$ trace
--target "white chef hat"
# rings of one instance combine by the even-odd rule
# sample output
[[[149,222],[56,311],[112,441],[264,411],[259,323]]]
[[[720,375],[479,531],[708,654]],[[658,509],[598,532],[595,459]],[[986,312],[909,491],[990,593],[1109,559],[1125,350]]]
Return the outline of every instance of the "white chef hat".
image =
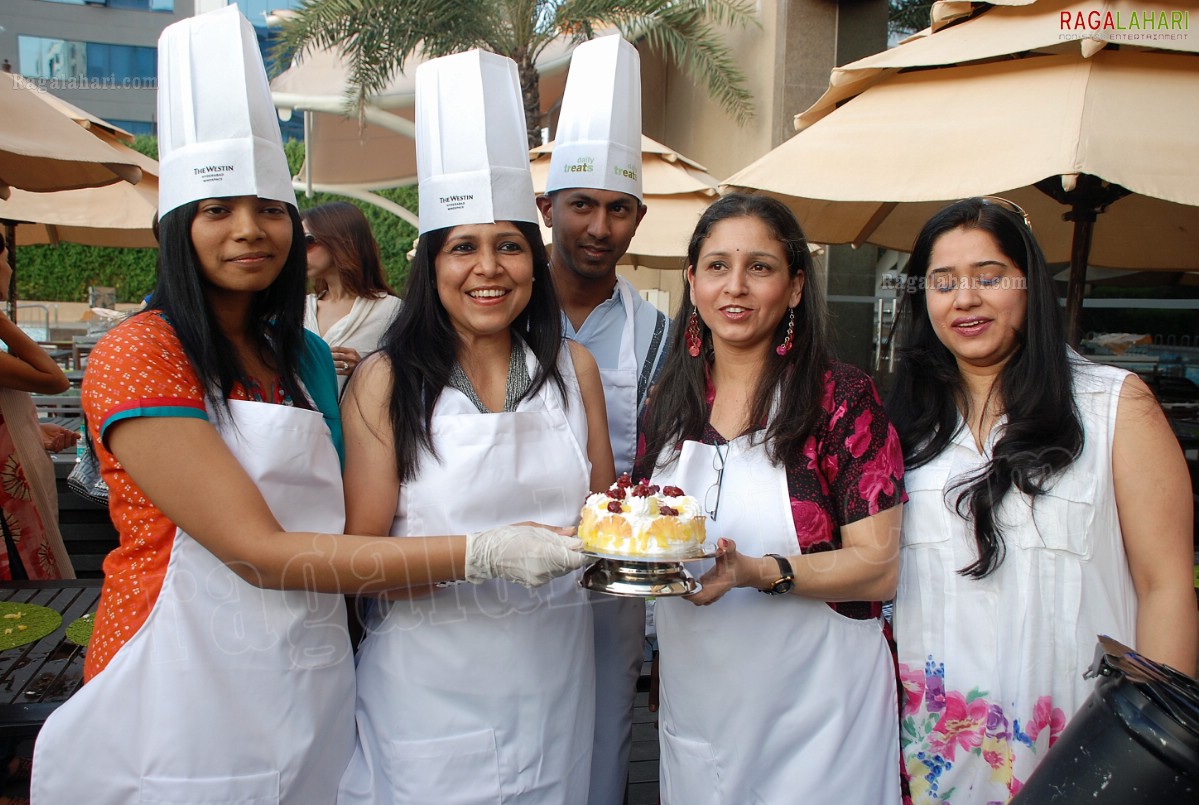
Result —
[[[564,92],[546,188],[547,192],[568,188],[585,188],[623,192],[642,200],[641,113],[641,90],[639,56],[635,48],[617,34],[585,42],[574,49]]]
[[[511,59],[484,51],[474,50],[424,62],[417,68],[415,101],[420,233],[457,225],[510,221],[537,222],[538,216],[530,171],[526,127],[516,65]]]
[[[159,216],[182,205],[205,198],[250,195],[297,205],[263,63],[253,28],[234,4],[172,24],[164,29],[158,44]]]

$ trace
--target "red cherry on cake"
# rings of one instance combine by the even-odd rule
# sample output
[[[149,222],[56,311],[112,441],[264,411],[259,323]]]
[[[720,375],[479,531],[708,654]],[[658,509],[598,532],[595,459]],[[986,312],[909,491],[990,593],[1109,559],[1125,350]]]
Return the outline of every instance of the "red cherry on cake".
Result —
[[[622,506],[620,502],[616,500],[608,502],[607,511],[618,514],[622,513]]]
[[[669,497],[680,497],[684,496],[683,490],[675,486],[665,486],[662,490],[662,495]]]
[[[657,485],[649,485],[648,489],[650,495],[657,495],[660,491],[660,487]]]
[[[624,499],[626,495],[625,489],[621,487],[615,487],[607,491],[607,495],[611,498],[618,500]]]
[[[662,515],[671,516],[679,516],[679,511],[669,506],[661,506],[659,509],[659,513]]]
[[[615,487],[623,489],[633,486],[632,478],[627,472],[620,475],[616,482]]]
[[[630,494],[635,497],[647,497],[652,494],[648,485],[642,483],[634,486],[630,489]]]

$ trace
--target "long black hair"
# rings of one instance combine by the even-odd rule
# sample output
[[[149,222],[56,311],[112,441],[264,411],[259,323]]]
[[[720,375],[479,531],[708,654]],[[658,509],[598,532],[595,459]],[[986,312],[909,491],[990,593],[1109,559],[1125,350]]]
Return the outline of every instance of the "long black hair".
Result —
[[[784,356],[770,349],[751,402],[751,423],[767,422],[777,391],[782,404],[769,420],[765,436],[768,454],[777,465],[800,453],[804,442],[821,417],[824,377],[832,361],[828,344],[826,303],[819,276],[814,270],[807,242],[793,213],[780,202],[767,196],[731,194],[714,201],[702,215],[692,235],[687,252],[688,265],[697,266],[701,246],[717,223],[731,218],[752,217],[762,221],[784,248],[790,277],[805,275],[803,294],[796,308],[792,349]],[[692,358],[687,350],[686,333],[691,315],[697,311],[690,299],[690,282],[687,278],[672,332],[672,342],[644,422],[645,447],[637,472],[649,476],[664,448],[685,439],[700,440],[707,420],[706,389],[708,370],[714,357],[709,330],[696,313],[702,339],[701,356]],[[782,316],[775,329],[775,343],[781,343],[787,330],[788,316]],[[674,450],[664,457],[663,465],[673,462],[675,455]]]
[[[205,295],[201,269],[191,238],[191,227],[201,201],[193,201],[167,212],[159,222],[159,249],[156,286],[147,302],[147,309],[160,311],[173,328],[202,385],[210,391],[218,390],[223,411],[235,383],[248,385],[249,378],[232,344],[217,325],[216,317]],[[296,407],[311,408],[300,382],[298,369],[304,344],[303,321],[306,286],[306,251],[301,221],[296,208],[286,204],[293,230],[291,246],[280,274],[270,286],[254,296],[250,310],[250,334],[258,351],[272,366]]]
[[[897,366],[887,404],[888,414],[900,437],[907,470],[929,463],[947,447],[959,426],[959,412],[969,410],[966,389],[953,354],[939,340],[928,316],[925,281],[933,247],[942,235],[960,228],[981,230],[991,235],[1001,252],[1023,273],[1027,291],[1025,326],[1015,350],[998,375],[991,392],[1001,404],[1007,419],[987,464],[980,472],[955,480],[947,494],[956,493],[956,512],[973,523],[978,559],[959,573],[974,578],[985,578],[1001,564],[1005,551],[1001,525],[995,513],[1012,488],[1032,497],[1043,494],[1053,477],[1068,467],[1081,453],[1084,435],[1073,394],[1071,372],[1062,316],[1045,258],[1024,217],[1000,204],[976,197],[946,206],[927,222],[917,238],[906,271],[893,337],[899,339]]]
[[[379,350],[391,362],[392,376],[389,416],[393,431],[398,478],[402,483],[416,476],[422,449],[437,456],[431,430],[434,407],[449,380],[462,343],[438,295],[435,261],[453,227],[430,231],[419,237],[406,288],[403,305],[382,339]],[[561,312],[550,275],[549,260],[537,225],[527,222],[513,222],[528,242],[534,267],[530,301],[510,326],[512,333],[526,342],[540,365],[522,399],[535,394],[550,379],[566,401],[566,386],[557,362],[563,343]]]

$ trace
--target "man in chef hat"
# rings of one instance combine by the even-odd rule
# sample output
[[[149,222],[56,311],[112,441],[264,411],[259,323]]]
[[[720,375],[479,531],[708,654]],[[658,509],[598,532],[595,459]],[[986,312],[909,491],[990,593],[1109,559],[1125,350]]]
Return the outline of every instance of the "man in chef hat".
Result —
[[[562,307],[566,334],[591,350],[600,367],[617,474],[631,471],[636,451],[638,415],[665,356],[670,321],[640,296],[631,283],[616,273],[616,265],[624,255],[647,209],[642,202],[641,101],[639,58],[636,48],[615,34],[587,42],[575,48],[563,99],[545,194],[536,200],[546,226],[553,228],[552,273]],[[643,658],[645,607],[643,599],[593,594],[597,672],[596,726],[589,805],[620,805],[624,797],[630,753],[633,703]]]

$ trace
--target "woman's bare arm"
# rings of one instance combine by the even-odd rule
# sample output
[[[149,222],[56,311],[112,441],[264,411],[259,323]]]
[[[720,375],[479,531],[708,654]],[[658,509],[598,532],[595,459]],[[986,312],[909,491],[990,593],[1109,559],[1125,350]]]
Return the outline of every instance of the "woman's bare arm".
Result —
[[[1199,641],[1193,580],[1193,512],[1190,479],[1178,441],[1148,387],[1137,376],[1129,376],[1121,389],[1112,453],[1115,494],[1124,545],[1138,599],[1136,649],[1143,654],[1192,676],[1196,671],[1196,654]]]
[[[108,447],[140,488],[165,515],[249,583],[268,589],[301,589],[352,594],[465,577],[465,536],[441,536],[402,540],[374,537],[283,531],[257,488],[210,423],[199,419],[142,417],[113,423],[105,437]]]
[[[55,394],[65,391],[69,386],[69,381],[60,367],[47,353],[4,314],[0,312],[0,340],[9,347],[7,352],[0,351],[0,386],[33,393]]]
[[[594,358],[586,348],[575,342],[568,342],[587,416],[588,434],[587,451],[591,464],[590,490],[596,492],[608,489],[615,480],[614,460],[608,431],[606,407],[598,366]]]

